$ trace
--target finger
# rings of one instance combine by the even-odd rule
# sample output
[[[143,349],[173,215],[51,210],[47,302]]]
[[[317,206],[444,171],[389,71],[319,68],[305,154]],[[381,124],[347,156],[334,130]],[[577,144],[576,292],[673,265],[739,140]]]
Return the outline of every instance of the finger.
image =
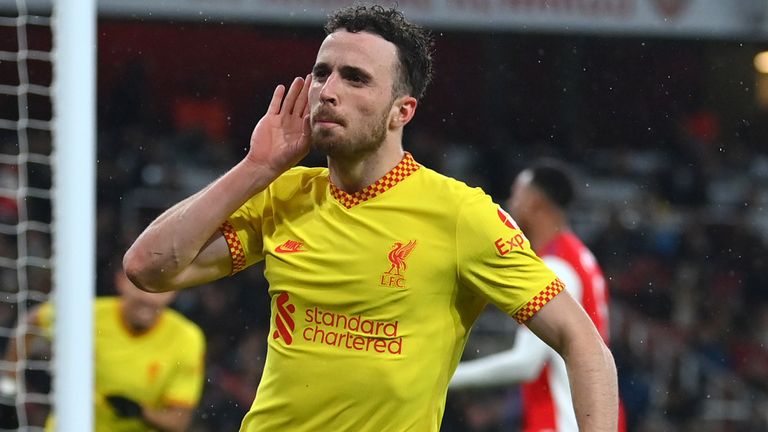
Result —
[[[293,81],[290,87],[283,103],[282,113],[293,114],[296,102],[298,98],[304,84],[304,78],[296,77]]]
[[[293,113],[299,115],[297,116],[304,117],[306,114],[306,110],[309,104],[308,99],[309,90],[311,86],[312,81],[310,73],[305,77],[304,82],[298,97]]]
[[[310,137],[311,135],[311,125],[308,114],[303,117],[302,132],[303,137]]]
[[[310,105],[308,95],[307,98],[306,104],[302,113],[302,117],[307,119],[309,115],[311,110],[311,106]],[[312,83],[312,75],[310,74],[308,75],[307,76],[307,81],[309,81],[309,83],[307,86],[307,92],[308,94]]]
[[[285,92],[285,85],[278,85],[275,89],[270,103],[267,112],[269,114],[279,114],[281,106],[282,99]]]

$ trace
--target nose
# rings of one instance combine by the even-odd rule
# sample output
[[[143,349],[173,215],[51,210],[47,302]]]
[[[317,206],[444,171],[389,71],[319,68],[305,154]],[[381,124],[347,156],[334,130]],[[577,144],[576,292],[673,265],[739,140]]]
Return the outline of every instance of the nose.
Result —
[[[335,106],[338,102],[337,88],[339,80],[337,75],[333,73],[326,78],[324,82],[320,84],[321,88],[319,96],[320,102],[323,104],[329,104]]]

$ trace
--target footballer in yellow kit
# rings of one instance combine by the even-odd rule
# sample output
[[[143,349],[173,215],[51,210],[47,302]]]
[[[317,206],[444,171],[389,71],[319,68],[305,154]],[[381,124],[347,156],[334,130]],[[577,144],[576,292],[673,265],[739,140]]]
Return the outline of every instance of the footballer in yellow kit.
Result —
[[[368,432],[439,431],[444,408],[447,385],[465,346],[469,329],[489,301],[523,323],[564,288],[561,283],[531,250],[529,243],[510,216],[481,191],[422,167],[407,152],[400,164],[373,185],[351,196],[330,184],[327,168],[293,168],[239,208],[221,227],[233,258],[233,273],[264,259],[272,304],[272,317],[265,371],[252,406],[242,423],[241,431],[345,431]]]
[[[174,310],[164,309],[156,324],[143,333],[134,334],[124,322],[120,312],[120,297],[100,297],[95,300],[94,308],[95,348],[95,432],[145,432],[154,430],[146,422],[133,418],[120,418],[105,400],[106,395],[119,394],[147,407],[158,408],[169,406],[195,407],[200,399],[204,379],[204,337],[199,327]],[[53,309],[51,303],[44,303],[39,310],[38,325],[50,334],[53,324]],[[53,430],[53,422],[49,420],[46,430]]]

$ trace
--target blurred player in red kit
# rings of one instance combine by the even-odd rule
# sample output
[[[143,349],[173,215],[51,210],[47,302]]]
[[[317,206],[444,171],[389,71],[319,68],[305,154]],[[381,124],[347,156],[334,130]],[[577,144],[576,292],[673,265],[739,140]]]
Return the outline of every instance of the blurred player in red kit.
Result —
[[[567,167],[553,160],[544,160],[522,171],[513,182],[507,206],[515,220],[529,239],[534,250],[565,284],[571,295],[579,301],[595,325],[604,341],[608,343],[608,290],[603,273],[593,254],[571,230],[566,210],[575,197],[575,187]],[[560,356],[526,328],[521,328],[511,349],[471,361],[461,362],[453,378],[449,388],[456,389],[505,385],[521,383],[523,403],[523,432],[540,432],[549,431],[566,432],[578,430],[566,366]],[[625,431],[624,410],[620,410],[619,431]]]

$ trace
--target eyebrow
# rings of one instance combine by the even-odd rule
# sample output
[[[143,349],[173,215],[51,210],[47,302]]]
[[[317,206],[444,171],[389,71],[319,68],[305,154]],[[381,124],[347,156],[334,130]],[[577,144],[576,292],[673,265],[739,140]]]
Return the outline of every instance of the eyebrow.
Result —
[[[370,73],[363,69],[359,67],[344,65],[339,68],[339,73],[343,76],[357,75],[367,81],[371,81],[373,77]],[[333,68],[329,64],[324,62],[320,62],[315,65],[312,70],[313,73],[324,72],[329,71]]]
[[[340,69],[342,76],[346,76],[355,75],[359,76],[367,81],[371,81],[373,77],[370,73],[366,71],[361,68],[352,66],[342,66]]]
[[[326,63],[322,63],[322,62],[314,65],[312,69],[312,73],[314,74],[318,72],[325,71],[331,69],[329,65]]]

